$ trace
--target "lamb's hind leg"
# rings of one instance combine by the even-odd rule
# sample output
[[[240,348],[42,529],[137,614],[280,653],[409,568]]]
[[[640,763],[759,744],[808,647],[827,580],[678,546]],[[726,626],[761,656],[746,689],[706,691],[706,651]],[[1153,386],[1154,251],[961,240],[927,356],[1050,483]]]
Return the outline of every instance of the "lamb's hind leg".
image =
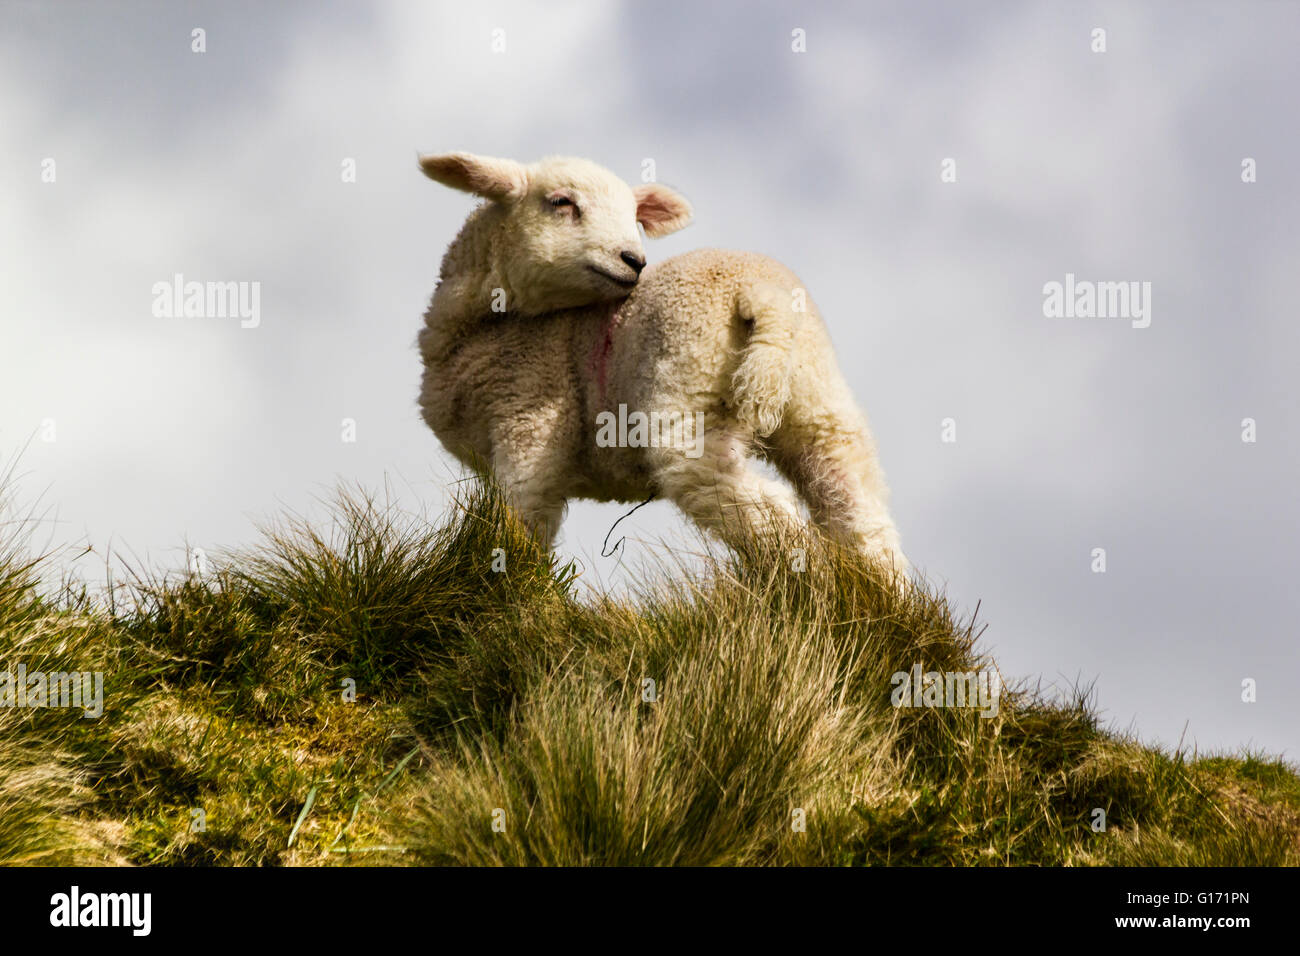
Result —
[[[855,547],[860,552],[906,573],[910,567],[901,549],[899,534],[888,510],[888,490],[872,438],[864,423],[821,419],[818,423],[787,420],[771,440],[772,460],[803,496],[813,520],[834,538]]]
[[[700,526],[712,531],[729,544],[743,544],[778,531],[792,531],[803,526],[795,497],[785,485],[769,480],[751,466],[749,430],[741,426],[710,429],[697,439],[698,444],[691,448],[660,449],[654,458],[654,482],[660,493],[672,501]]]

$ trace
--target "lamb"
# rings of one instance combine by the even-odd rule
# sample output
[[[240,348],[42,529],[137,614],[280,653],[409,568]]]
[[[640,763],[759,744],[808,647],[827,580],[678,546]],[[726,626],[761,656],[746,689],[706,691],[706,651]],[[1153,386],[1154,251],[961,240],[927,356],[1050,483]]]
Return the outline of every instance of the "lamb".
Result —
[[[658,182],[632,186],[588,159],[553,157],[532,164],[457,152],[420,157],[420,167],[431,180],[485,199],[470,215],[445,255],[418,344],[424,367],[419,402],[423,419],[448,450],[466,464],[490,468],[533,533],[550,548],[570,498],[633,502],[659,494],[725,542],[804,526],[793,490],[756,469],[755,457],[765,458],[799,492],[812,519],[833,537],[903,573],[908,568],[887,503],[888,492],[868,424],[838,369],[827,330],[798,278],[780,263],[761,255],[704,248],[647,267],[638,224],[651,239],[670,234],[691,222],[692,207],[680,194]]]

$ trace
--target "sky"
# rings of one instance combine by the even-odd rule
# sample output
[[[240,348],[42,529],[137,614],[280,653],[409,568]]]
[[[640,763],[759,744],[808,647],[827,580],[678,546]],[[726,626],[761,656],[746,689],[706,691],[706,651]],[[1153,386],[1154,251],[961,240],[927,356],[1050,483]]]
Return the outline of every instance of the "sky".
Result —
[[[1106,724],[1171,748],[1300,754],[1300,590],[1294,584],[1300,521],[1295,283],[1299,259],[1300,3],[520,3],[0,3],[0,462],[17,461],[17,494],[46,508],[45,533],[67,571],[94,582],[115,559],[154,569],[184,568],[187,546],[215,551],[255,544],[259,525],[287,511],[316,517],[339,482],[382,491],[437,520],[460,471],[418,417],[416,336],[445,249],[474,202],[419,175],[416,153],[464,150],[531,161],[551,154],[585,155],[636,183],[646,159],[695,205],[695,224],[646,248],[652,262],[701,246],[752,250],[778,258],[797,272],[827,322],[844,372],[873,425],[907,557],[967,612],[976,608],[1001,671],[1061,691],[1091,685]],[[697,545],[673,506],[656,501],[621,524],[625,555],[601,558],[602,539],[627,506],[573,503],[559,550],[581,562],[590,587],[626,588],[654,556]],[[155,284],[187,280],[259,283],[259,320],[155,315]],[[1074,282],[1138,283],[1146,316],[1049,316],[1044,287]]]

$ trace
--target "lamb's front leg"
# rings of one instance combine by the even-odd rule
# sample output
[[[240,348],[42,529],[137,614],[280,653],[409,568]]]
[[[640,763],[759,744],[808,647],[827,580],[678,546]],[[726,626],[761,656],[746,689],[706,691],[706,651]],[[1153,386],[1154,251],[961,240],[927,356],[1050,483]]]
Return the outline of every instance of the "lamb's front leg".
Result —
[[[523,476],[518,471],[507,466],[494,466],[494,475],[504,491],[508,503],[544,548],[551,549],[567,508],[567,498],[548,488],[545,483],[532,476]]]
[[[511,505],[541,544],[548,549],[552,548],[567,507],[566,478],[570,465],[561,450],[566,444],[535,420],[530,427],[511,429],[510,435],[498,435],[494,443],[491,466],[494,475]]]

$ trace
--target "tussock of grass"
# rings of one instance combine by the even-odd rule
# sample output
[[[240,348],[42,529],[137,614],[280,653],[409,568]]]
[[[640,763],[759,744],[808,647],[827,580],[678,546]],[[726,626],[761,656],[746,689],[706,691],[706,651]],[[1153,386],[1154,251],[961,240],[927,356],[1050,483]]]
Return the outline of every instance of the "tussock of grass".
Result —
[[[295,518],[269,529],[260,548],[223,557],[207,575],[141,579],[117,591],[109,608],[73,591],[42,598],[19,521],[0,542],[0,669],[104,671],[105,711],[97,720],[66,709],[0,708],[0,864],[79,862],[197,865],[481,864],[818,865],[858,864],[1271,865],[1300,863],[1300,780],[1291,766],[1257,755],[1198,757],[1152,749],[1098,726],[1088,695],[1053,701],[1026,685],[1008,687],[993,719],[963,708],[897,709],[890,702],[894,672],[993,669],[977,647],[978,630],[929,588],[896,589],[885,573],[821,540],[767,543],[704,565],[648,572],[640,593],[629,599],[576,600],[573,570],[540,551],[489,486],[471,485],[447,522],[436,526],[356,492],[342,493],[325,530]],[[806,549],[805,570],[791,569],[795,547]],[[1092,828],[1096,809],[1105,811],[1105,832]]]

